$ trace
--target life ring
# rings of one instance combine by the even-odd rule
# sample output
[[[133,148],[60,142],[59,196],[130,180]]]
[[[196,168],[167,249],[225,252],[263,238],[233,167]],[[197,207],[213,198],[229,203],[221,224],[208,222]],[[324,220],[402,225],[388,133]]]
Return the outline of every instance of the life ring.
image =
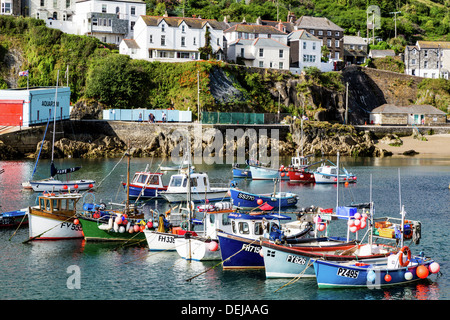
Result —
[[[408,246],[403,246],[399,253],[399,263],[402,267],[406,267],[410,262],[411,258],[411,251]],[[408,258],[407,258],[406,262],[403,262],[403,254],[406,253]]]

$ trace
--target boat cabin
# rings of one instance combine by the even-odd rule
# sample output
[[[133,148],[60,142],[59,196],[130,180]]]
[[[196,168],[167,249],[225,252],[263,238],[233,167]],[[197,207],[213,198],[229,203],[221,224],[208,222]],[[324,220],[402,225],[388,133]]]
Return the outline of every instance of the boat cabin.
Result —
[[[250,239],[256,239],[266,234],[268,234],[276,229],[281,230],[281,220],[288,220],[292,219],[288,216],[275,214],[265,214],[253,215],[236,212],[228,214],[228,218],[231,219],[231,232],[235,235],[243,237]]]
[[[164,186],[163,187],[162,177],[163,173],[140,172],[139,172],[136,172],[131,182],[131,184],[146,186],[159,187],[163,188]]]
[[[38,196],[37,202],[38,210],[44,213],[55,214],[61,214],[69,216],[72,216],[76,214],[76,208],[77,202],[81,199],[82,195],[78,193],[65,193],[61,194],[47,193],[42,194],[44,195]]]
[[[309,157],[311,156],[297,156],[291,158],[291,162],[290,167],[297,169],[303,168],[309,166],[310,164]]]
[[[197,192],[206,192],[210,191],[210,185],[208,175],[205,173],[191,173],[190,176],[190,182],[191,190]],[[186,192],[187,188],[188,176],[185,174],[176,174],[172,175],[167,189],[168,192]]]

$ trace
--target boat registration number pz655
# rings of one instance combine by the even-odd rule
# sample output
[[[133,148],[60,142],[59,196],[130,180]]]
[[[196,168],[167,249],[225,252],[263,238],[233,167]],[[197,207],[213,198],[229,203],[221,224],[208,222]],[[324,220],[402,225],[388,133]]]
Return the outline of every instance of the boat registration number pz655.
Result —
[[[359,275],[359,271],[350,269],[342,268],[338,268],[337,275],[339,276],[356,279],[358,276]]]

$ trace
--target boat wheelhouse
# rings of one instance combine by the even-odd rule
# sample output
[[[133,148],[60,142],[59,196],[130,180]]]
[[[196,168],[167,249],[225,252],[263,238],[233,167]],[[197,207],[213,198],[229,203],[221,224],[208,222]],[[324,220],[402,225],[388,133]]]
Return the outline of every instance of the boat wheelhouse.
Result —
[[[129,185],[129,194],[130,198],[162,198],[160,191],[166,191],[168,187],[163,185],[163,181],[162,179],[163,173],[156,173],[145,171],[137,172],[134,175],[134,176]],[[122,185],[126,188],[127,183],[122,181]]]

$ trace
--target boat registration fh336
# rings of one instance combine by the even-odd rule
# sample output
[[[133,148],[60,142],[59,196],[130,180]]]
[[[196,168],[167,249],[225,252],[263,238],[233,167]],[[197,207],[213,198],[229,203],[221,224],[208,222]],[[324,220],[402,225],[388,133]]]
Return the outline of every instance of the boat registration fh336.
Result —
[[[338,268],[337,275],[343,277],[351,278],[355,279],[358,277],[359,273],[359,271],[350,269],[342,268]]]

